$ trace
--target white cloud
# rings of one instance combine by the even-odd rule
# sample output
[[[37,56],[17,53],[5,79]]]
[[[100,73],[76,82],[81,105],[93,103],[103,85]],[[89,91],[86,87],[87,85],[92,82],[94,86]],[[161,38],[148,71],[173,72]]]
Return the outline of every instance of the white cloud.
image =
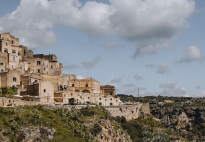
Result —
[[[111,41],[113,42],[105,42],[104,45],[106,48],[114,48],[119,46],[117,42]]]
[[[83,7],[78,0],[55,0],[51,1],[45,0],[21,0],[20,6],[15,11],[0,18],[1,31],[6,32],[11,31],[12,34],[22,39],[19,43],[27,45],[30,48],[35,48],[41,46],[48,46],[53,45],[56,40],[55,34],[52,29],[57,24],[62,24],[76,28],[91,35],[115,35],[128,40],[136,44],[137,51],[136,51],[135,55],[147,53],[153,53],[162,48],[169,48],[169,43],[177,34],[180,29],[187,26],[188,24],[186,20],[195,10],[195,4],[194,0],[127,0],[109,0],[110,5],[88,0]]]
[[[194,97],[205,97],[205,91],[201,91],[199,94],[195,94]]]
[[[101,58],[99,55],[95,55],[97,56],[92,60],[94,61],[88,62],[83,62],[81,63],[83,68],[87,68],[88,69],[92,68],[100,62]]]
[[[189,91],[188,93],[185,88],[181,88],[180,85],[178,85],[177,81],[170,81],[172,82],[163,83],[159,85],[159,87],[164,89],[160,94],[160,95],[167,96],[185,96],[189,95]]]
[[[84,79],[84,77],[80,75],[75,78],[77,79]]]
[[[201,95],[204,96],[205,96],[205,91],[201,91]]]
[[[157,73],[164,74],[168,74],[169,73],[171,69],[168,64],[164,63],[160,65],[159,65],[157,69]]]
[[[133,77],[137,80],[142,80],[144,78],[142,76],[136,75]]]
[[[188,48],[184,51],[183,57],[176,60],[175,63],[189,63],[195,61],[203,61],[204,59],[203,55],[202,54],[200,49],[195,46],[192,46]]]
[[[116,83],[120,83],[121,82],[121,78],[116,78],[113,76],[109,79],[110,80],[106,82],[107,84],[114,85]]]

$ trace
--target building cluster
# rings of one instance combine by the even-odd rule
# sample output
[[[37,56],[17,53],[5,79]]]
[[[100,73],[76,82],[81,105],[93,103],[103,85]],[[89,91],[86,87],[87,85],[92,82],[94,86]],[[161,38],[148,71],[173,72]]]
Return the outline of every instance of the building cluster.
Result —
[[[106,106],[114,106],[119,105],[119,98],[115,97],[115,87],[109,85],[101,86],[99,82],[92,78],[77,79],[75,75],[63,75],[63,65],[57,61],[56,55],[33,54],[33,50],[29,50],[24,46],[19,44],[19,39],[13,36],[8,33],[2,33],[0,36],[0,87],[4,87],[13,86],[18,87],[18,94],[15,96],[25,99],[33,101],[38,101],[41,103],[46,103],[79,104],[91,103]]]

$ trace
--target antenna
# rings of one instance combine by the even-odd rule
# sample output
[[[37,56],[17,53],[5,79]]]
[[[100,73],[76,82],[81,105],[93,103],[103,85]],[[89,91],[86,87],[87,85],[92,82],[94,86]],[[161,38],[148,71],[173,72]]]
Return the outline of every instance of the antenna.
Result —
[[[139,87],[138,89],[138,98],[139,96]]]

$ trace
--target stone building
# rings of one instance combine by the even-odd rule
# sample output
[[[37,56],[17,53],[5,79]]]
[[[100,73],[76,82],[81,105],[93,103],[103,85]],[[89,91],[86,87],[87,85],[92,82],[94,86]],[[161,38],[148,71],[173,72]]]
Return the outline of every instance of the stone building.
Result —
[[[70,90],[74,90],[75,92],[90,93],[100,93],[100,83],[91,77],[89,78],[80,79],[76,79],[76,76],[74,79],[70,79],[68,83],[68,87]]]
[[[32,50],[28,50],[27,47],[23,46],[24,45],[19,45],[19,38],[16,38],[13,36],[8,32],[6,33],[4,33],[0,34],[0,50],[1,56],[0,61],[1,67],[0,65],[1,72],[18,68],[24,71],[32,73],[37,73],[53,75],[63,75],[63,68],[62,64],[57,61],[57,57],[54,55],[47,55],[39,54],[35,55]]]
[[[111,95],[115,96],[115,87],[110,85],[103,85],[105,86],[100,86],[100,92],[106,95]]]
[[[51,54],[47,55],[41,54],[33,54],[33,50],[28,50],[26,46],[19,45],[19,38],[16,38],[8,32],[0,34],[0,87],[14,86],[18,87],[18,95],[21,95],[21,97],[26,98],[30,100],[48,103],[60,102],[65,103],[74,103],[78,104],[89,103],[94,103],[100,105],[106,106],[119,105],[119,98],[115,98],[115,87],[107,85],[104,86],[100,86],[101,83],[90,77],[82,79],[77,79],[75,75],[63,75],[63,65],[57,61],[56,55]]]

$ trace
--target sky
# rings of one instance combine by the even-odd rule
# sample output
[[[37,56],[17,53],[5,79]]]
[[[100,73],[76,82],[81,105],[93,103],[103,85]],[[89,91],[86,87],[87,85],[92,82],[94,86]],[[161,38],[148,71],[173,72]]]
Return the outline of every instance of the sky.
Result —
[[[138,87],[140,96],[148,96],[148,95],[205,97],[205,68],[204,64],[205,48],[205,0],[103,0],[2,0],[0,4],[0,33],[9,32],[20,40],[20,44],[25,46],[34,51],[34,54],[56,54],[59,62],[63,63],[63,74],[74,74],[79,78],[91,77],[100,82],[101,85],[114,85],[116,89],[116,94],[124,94],[138,96]]]

